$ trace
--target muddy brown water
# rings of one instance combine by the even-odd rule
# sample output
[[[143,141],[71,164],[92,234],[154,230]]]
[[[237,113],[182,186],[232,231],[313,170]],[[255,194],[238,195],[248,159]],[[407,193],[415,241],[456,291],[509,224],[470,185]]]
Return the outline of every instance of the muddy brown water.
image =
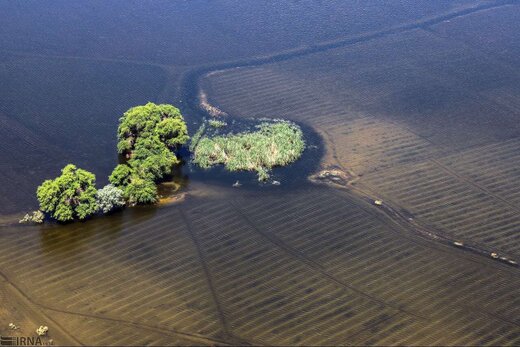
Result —
[[[152,58],[118,45],[107,51],[83,51],[71,35],[64,47],[52,43],[45,47],[11,46],[1,61],[0,118],[2,141],[0,224],[0,335],[31,336],[39,325],[49,325],[51,338],[58,344],[119,345],[257,344],[274,345],[519,345],[520,339],[519,269],[482,254],[437,241],[418,232],[415,225],[518,261],[520,257],[518,164],[520,106],[517,90],[520,83],[514,52],[520,45],[514,30],[520,11],[512,2],[440,2],[431,9],[423,3],[408,5],[409,13],[388,7],[401,15],[389,21],[378,1],[367,3],[368,25],[336,33],[326,28],[313,32],[312,16],[319,4],[308,0],[292,6],[308,6],[311,18],[278,46],[268,36],[246,49],[230,43],[225,53],[206,43],[207,52],[190,66],[186,51],[177,57],[169,41]],[[237,120],[272,116],[300,123],[314,146],[299,165],[274,171],[282,186],[255,184],[255,174],[227,174],[221,171],[200,172],[186,164],[173,180],[182,185],[183,198],[168,204],[139,207],[82,222],[63,225],[23,226],[9,223],[27,209],[35,208],[34,189],[45,178],[52,177],[69,160],[96,173],[100,185],[119,158],[114,154],[117,119],[127,107],[148,101],[178,102],[194,130],[205,115],[196,105],[200,87],[210,102]],[[346,172],[351,185],[315,184],[305,180],[309,174],[332,168]],[[403,215],[399,219],[372,203],[366,196],[377,197]],[[260,8],[257,20],[277,9],[284,14],[288,7]],[[66,22],[86,9],[79,5],[62,20]],[[296,47],[304,32],[313,47]],[[319,10],[331,14],[339,8],[326,4]],[[101,26],[97,32],[100,37],[115,30]],[[163,34],[169,30],[159,24],[150,31]],[[192,47],[194,43],[179,40],[178,33],[171,41]],[[172,185],[161,188],[164,195],[174,194]],[[230,11],[226,0],[215,14]],[[231,186],[237,178],[246,184],[238,189]],[[10,321],[20,326],[20,330],[8,330]],[[204,8],[203,2],[194,4],[193,12]],[[125,23],[127,17],[124,11],[116,22]],[[511,38],[507,43],[489,38]],[[101,37],[94,47],[104,46]],[[79,28],[75,35],[88,35]],[[159,45],[152,40],[141,45]],[[187,4],[177,10],[190,11]]]

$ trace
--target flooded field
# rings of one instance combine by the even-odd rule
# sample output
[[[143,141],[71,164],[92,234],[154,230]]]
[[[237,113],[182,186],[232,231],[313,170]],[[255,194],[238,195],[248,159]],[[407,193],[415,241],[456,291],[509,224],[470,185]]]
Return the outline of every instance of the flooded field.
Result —
[[[0,190],[0,336],[34,336],[37,326],[49,325],[49,340],[58,345],[495,345],[520,345],[520,69],[519,6],[513,1],[404,1],[399,4],[377,1],[289,1],[270,6],[252,1],[196,1],[188,2],[71,2],[0,4],[9,16],[0,32],[0,135],[1,141]],[[130,208],[112,215],[64,225],[24,226],[16,222],[26,212],[38,207],[34,192],[43,179],[54,177],[68,161],[95,173],[100,187],[119,160],[115,149],[117,121],[126,108],[149,101],[174,103],[182,109],[192,135],[204,119],[213,115],[240,124],[264,117],[289,119],[302,126],[308,144],[300,163],[274,170],[272,180],[259,185],[254,173],[227,173],[222,170],[201,171],[192,165],[187,150],[182,155],[185,162],[172,179],[183,187],[171,194],[170,184],[162,187],[170,203]],[[10,330],[11,321],[21,328]],[[243,186],[231,187],[239,179]]]

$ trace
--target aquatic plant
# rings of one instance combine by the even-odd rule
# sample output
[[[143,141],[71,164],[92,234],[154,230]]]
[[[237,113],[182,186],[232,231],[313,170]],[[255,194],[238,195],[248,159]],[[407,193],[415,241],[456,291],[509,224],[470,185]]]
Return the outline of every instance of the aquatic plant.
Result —
[[[69,164],[62,169],[62,175],[53,180],[46,180],[37,188],[37,196],[40,206],[40,210],[48,214],[53,218],[61,222],[70,221],[76,219],[84,219],[90,215],[94,214],[98,209],[96,198],[95,175],[72,164]]]
[[[125,206],[125,201],[122,190],[118,188],[111,184],[109,184],[102,188],[98,190],[96,195],[97,203],[99,208],[103,213],[107,213],[115,209],[121,208]]]
[[[198,143],[202,137],[206,129],[206,122],[203,122],[192,137],[190,142],[189,149],[193,153]]]
[[[211,119],[211,120],[208,121],[208,124],[214,128],[221,128],[227,125],[227,123],[223,121]]]
[[[227,170],[232,171],[244,170],[257,172],[259,181],[263,181],[269,179],[269,172],[273,167],[289,165],[300,157],[305,147],[302,130],[295,124],[284,120],[272,123],[264,122],[259,125],[257,131],[213,137],[202,137],[195,146],[193,162],[205,169],[218,164],[224,164]]]

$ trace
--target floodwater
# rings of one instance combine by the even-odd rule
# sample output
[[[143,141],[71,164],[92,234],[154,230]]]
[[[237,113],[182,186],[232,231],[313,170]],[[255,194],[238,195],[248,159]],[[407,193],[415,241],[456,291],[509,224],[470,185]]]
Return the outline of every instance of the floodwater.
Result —
[[[0,336],[33,336],[38,325],[50,326],[45,342],[70,345],[193,345],[208,344],[308,345],[519,345],[520,337],[520,169],[520,8],[515,1],[329,1],[307,0],[270,3],[255,1],[57,1],[0,2],[0,245]],[[282,185],[258,184],[254,173],[225,173],[220,167],[206,172],[191,166],[187,149],[180,152],[185,161],[171,180],[182,187],[176,192],[171,181],[160,188],[171,203],[133,208],[111,215],[65,225],[22,226],[16,223],[22,214],[37,207],[35,188],[45,179],[56,176],[69,161],[96,174],[99,187],[119,160],[115,149],[117,120],[127,108],[150,101],[173,103],[182,109],[192,134],[209,114],[200,104],[202,95],[236,130],[263,117],[290,119],[303,127],[308,146],[301,161],[272,173]],[[239,189],[231,186],[237,179],[244,184]],[[11,322],[21,327],[10,331]]]

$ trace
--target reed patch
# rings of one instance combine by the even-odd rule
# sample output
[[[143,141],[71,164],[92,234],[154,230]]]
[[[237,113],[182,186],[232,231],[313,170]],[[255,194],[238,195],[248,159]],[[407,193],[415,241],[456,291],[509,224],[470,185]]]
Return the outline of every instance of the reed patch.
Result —
[[[270,176],[269,172],[273,168],[279,166],[285,166],[299,159],[304,151],[305,145],[303,134],[299,126],[291,122],[285,121],[266,122],[258,125],[255,131],[246,132],[216,136],[202,136],[194,146],[193,162],[203,168],[209,168],[215,165],[223,164],[228,171],[239,171],[244,170],[257,172],[259,181],[266,181]]]

